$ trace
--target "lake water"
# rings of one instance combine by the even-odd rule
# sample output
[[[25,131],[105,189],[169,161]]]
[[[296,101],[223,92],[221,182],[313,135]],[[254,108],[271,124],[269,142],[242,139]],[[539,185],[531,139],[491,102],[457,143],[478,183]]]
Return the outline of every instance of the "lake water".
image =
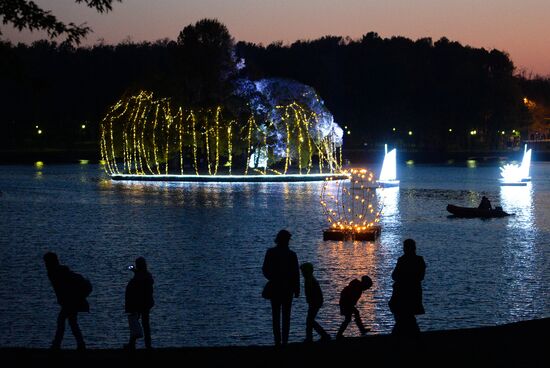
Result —
[[[337,306],[339,292],[352,279],[368,273],[374,281],[373,288],[365,292],[358,305],[365,323],[377,334],[390,333],[394,321],[387,305],[391,293],[391,272],[402,251],[402,241],[410,236],[417,241],[417,253],[425,257],[427,272],[423,285],[426,314],[418,318],[422,330],[449,329],[490,325],[550,316],[550,163],[532,163],[532,184],[526,187],[500,187],[497,181],[499,171],[497,166],[480,166],[471,161],[468,166],[404,165],[398,168],[402,187],[383,192],[385,206],[382,218],[382,235],[376,242],[323,242],[322,230],[327,224],[318,201],[323,183],[268,184],[264,183],[232,184],[138,183],[110,182],[99,165],[0,166],[0,346],[48,347],[53,336],[58,308],[42,262],[45,251],[57,251],[62,262],[91,280],[95,289],[89,298],[91,313],[81,315],[80,324],[89,347],[121,347],[129,335],[123,307],[125,286],[131,275],[126,268],[138,255],[146,258],[155,279],[155,306],[152,312],[153,346],[185,346],[272,344],[270,306],[260,295],[265,280],[260,272],[264,254],[279,229],[286,228],[293,234],[291,245],[301,262],[312,262],[325,296],[325,304],[317,319],[334,335],[342,319]],[[475,207],[483,194],[515,216],[490,220],[449,218],[445,208],[448,203]],[[303,295],[294,302],[290,341],[301,341],[304,337],[306,303]],[[63,346],[74,347],[74,340],[68,328]],[[357,335],[356,327],[351,323],[346,334]]]

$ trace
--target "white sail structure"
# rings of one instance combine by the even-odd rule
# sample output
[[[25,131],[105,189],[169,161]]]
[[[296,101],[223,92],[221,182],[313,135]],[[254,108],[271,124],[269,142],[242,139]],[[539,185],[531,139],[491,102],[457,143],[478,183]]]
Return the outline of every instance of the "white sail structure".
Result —
[[[525,145],[524,153],[521,165],[513,164],[506,164],[500,168],[502,178],[500,179],[501,185],[525,186],[527,182],[531,181],[529,170],[530,170],[530,166],[532,151],[531,149],[527,150],[527,145]]]
[[[385,155],[383,163],[378,182],[382,187],[392,187],[399,186],[399,180],[397,180],[396,165],[396,148],[388,152],[387,149],[387,144],[385,144]]]
[[[520,166],[521,174],[522,177],[521,180],[527,182],[527,181],[531,181],[530,172],[530,165],[531,161],[532,151],[531,149],[527,150],[527,145],[525,145],[523,158]]]

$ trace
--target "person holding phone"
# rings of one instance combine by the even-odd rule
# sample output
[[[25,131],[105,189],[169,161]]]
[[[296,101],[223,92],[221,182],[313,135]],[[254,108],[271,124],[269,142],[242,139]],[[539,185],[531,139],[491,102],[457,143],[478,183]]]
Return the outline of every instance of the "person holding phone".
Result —
[[[125,296],[125,311],[128,315],[130,331],[130,336],[129,343],[124,346],[130,350],[135,349],[136,341],[140,336],[135,331],[135,324],[137,323],[139,329],[139,319],[141,322],[145,346],[148,349],[152,348],[151,343],[150,318],[150,311],[154,305],[153,292],[153,287],[154,281],[152,275],[148,270],[145,258],[140,257],[135,260],[135,266],[132,265],[127,268],[134,273],[133,278],[127,284]]]

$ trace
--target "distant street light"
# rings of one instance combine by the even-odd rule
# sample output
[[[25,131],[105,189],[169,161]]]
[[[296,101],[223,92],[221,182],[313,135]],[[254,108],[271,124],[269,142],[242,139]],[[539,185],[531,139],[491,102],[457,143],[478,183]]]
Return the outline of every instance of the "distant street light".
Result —
[[[451,132],[454,130],[451,128],[449,128],[448,131]]]
[[[408,135],[411,136],[413,135],[413,132],[412,131],[408,131]]]
[[[39,129],[37,132],[40,136],[42,134],[42,130]]]
[[[86,127],[85,123],[84,125],[83,123],[81,126],[82,129],[85,129]]]

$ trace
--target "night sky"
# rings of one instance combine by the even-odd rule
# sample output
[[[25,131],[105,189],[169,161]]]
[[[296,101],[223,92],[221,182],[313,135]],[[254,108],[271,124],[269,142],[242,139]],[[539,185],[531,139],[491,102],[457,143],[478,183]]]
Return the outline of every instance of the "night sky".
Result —
[[[518,69],[542,75],[550,75],[550,20],[550,0],[338,0],[125,0],[121,3],[115,3],[113,13],[101,14],[71,0],[34,0],[41,6],[54,12],[61,20],[79,24],[85,22],[95,30],[82,44],[94,44],[101,38],[107,43],[116,43],[128,38],[134,41],[152,41],[162,38],[175,39],[182,28],[203,18],[216,18],[226,25],[236,40],[267,44],[278,40],[288,43],[301,39],[313,39],[326,35],[349,36],[355,39],[370,31],[378,32],[382,37],[403,36],[410,38],[432,37],[434,41],[444,36],[467,45],[489,49],[496,48],[508,52]],[[41,33],[19,32],[2,26],[4,40],[29,42],[44,37]]]

